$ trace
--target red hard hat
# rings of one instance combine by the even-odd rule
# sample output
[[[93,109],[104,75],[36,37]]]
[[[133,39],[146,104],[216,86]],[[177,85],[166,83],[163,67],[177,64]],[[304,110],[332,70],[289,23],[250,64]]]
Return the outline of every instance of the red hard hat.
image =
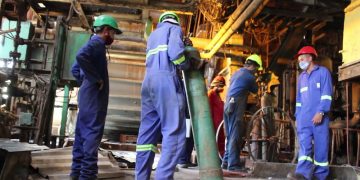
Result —
[[[305,46],[301,48],[298,52],[295,57],[297,59],[299,55],[306,54],[311,54],[315,56],[316,57],[318,57],[318,55],[315,49],[311,46]]]
[[[216,76],[212,82],[211,81],[211,86],[215,87],[216,86],[225,86],[226,85],[225,80],[223,76]]]

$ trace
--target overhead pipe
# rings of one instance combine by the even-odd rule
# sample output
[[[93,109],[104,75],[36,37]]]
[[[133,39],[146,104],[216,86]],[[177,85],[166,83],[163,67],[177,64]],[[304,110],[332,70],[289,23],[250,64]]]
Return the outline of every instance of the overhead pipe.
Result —
[[[206,59],[208,59],[212,57],[220,48],[224,43],[224,42],[228,40],[233,33],[252,15],[262,4],[262,3],[266,3],[269,1],[257,0],[253,0],[241,14],[233,24],[231,24],[230,29],[226,27],[230,25],[230,22],[225,24],[228,24],[225,26],[224,24],[224,30],[220,30],[222,31],[218,33],[220,35],[215,36],[214,41],[213,39],[214,43],[216,40],[215,46],[211,48],[210,52],[202,52],[201,54],[201,58]],[[223,32],[226,30],[225,34]],[[243,2],[246,3],[246,1]],[[232,21],[234,20],[229,20]]]
[[[227,31],[240,15],[248,6],[250,4],[251,0],[245,0],[241,2],[241,3],[228,19],[227,21],[222,27],[205,49],[206,50],[211,50],[220,39]]]
[[[197,49],[206,49],[210,42],[211,44],[212,40],[210,39],[204,38],[190,37],[190,39],[193,43],[193,47],[195,47]],[[227,41],[225,44],[232,46],[241,46],[243,45],[242,41],[243,43],[243,39],[242,37],[237,40],[231,41],[233,42]]]

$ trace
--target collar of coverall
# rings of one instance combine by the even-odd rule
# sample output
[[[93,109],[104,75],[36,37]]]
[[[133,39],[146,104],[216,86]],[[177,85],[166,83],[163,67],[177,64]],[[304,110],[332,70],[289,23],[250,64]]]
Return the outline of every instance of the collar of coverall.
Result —
[[[310,73],[310,74],[314,71],[318,69],[319,69],[319,65],[315,64],[314,65],[314,66],[311,72]],[[308,71],[304,70],[300,73],[303,74],[307,74],[307,72]]]
[[[164,22],[162,23],[167,22],[173,23],[179,25],[179,23],[174,19],[169,18],[162,21]]]
[[[91,39],[94,40],[100,41],[105,47],[105,43],[104,39],[103,39],[98,35],[96,34],[92,36]]]

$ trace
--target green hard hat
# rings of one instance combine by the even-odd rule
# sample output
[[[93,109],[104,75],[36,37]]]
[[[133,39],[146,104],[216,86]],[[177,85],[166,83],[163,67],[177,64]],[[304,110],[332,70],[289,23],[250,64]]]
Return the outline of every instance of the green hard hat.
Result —
[[[93,22],[93,27],[98,27],[106,25],[111,27],[115,30],[116,34],[122,34],[122,32],[119,28],[116,20],[112,16],[106,15],[101,15],[97,17],[96,16],[94,23]]]
[[[161,23],[166,19],[170,18],[173,19],[178,23],[180,23],[179,18],[176,13],[169,11],[167,11],[160,15],[159,19],[159,23]]]
[[[260,56],[256,54],[254,54],[250,55],[249,57],[247,57],[246,61],[250,60],[253,61],[259,65],[259,69],[257,70],[262,70],[263,69],[262,65],[262,61]]]

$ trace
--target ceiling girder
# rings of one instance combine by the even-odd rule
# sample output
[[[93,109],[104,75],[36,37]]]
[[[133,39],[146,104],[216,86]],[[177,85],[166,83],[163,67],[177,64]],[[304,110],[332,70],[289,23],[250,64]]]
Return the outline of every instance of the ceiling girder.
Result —
[[[196,6],[197,0],[193,0],[189,2],[185,3],[175,3],[156,1],[152,1],[150,2],[144,1],[141,3],[134,3],[134,1],[125,1],[111,0],[107,0],[106,2],[99,0],[78,0],[78,2],[82,5],[88,5],[95,6],[103,8],[124,8],[122,7],[133,9],[144,9],[169,11],[170,10],[175,12],[179,14],[183,14],[192,15],[196,8]],[[70,1],[68,0],[44,0],[41,2],[47,2],[70,3]]]

